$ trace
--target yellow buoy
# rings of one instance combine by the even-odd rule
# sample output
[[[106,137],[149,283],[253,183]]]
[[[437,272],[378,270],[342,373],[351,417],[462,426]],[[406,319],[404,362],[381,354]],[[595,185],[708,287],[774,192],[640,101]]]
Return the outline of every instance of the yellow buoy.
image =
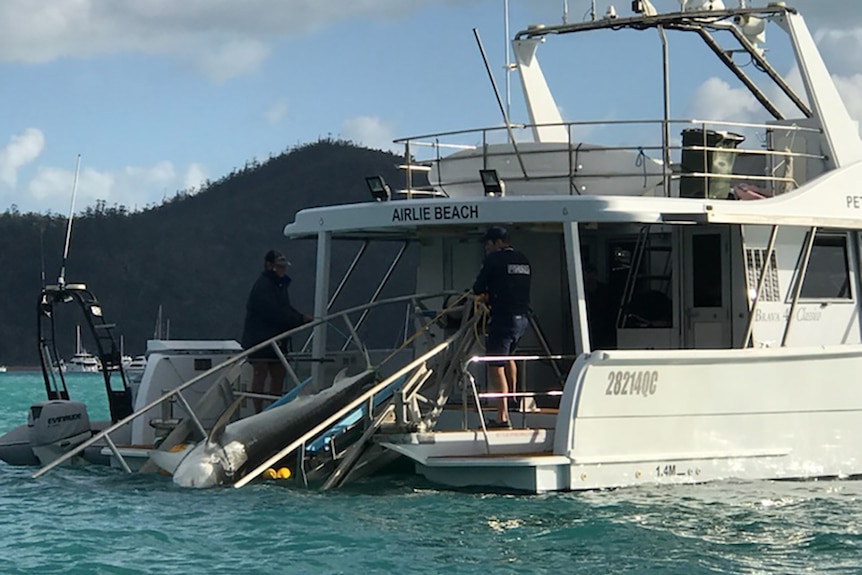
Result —
[[[286,479],[290,478],[291,474],[291,472],[289,468],[283,467],[278,470],[277,474],[277,478],[282,479]]]
[[[269,468],[264,471],[262,475],[264,479],[274,479],[278,477],[276,470],[272,468]]]

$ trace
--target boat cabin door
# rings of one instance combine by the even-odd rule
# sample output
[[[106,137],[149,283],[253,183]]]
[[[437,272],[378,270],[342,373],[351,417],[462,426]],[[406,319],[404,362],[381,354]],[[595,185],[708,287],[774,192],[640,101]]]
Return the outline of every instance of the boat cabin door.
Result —
[[[730,258],[729,231],[726,227],[711,226],[695,228],[682,228],[683,324],[683,339],[687,348],[715,349],[730,348],[732,343],[731,337]]]

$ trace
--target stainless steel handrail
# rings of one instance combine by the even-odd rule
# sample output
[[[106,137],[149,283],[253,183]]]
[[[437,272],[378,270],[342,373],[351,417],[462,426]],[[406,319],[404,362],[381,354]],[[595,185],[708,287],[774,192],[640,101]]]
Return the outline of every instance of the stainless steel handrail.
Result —
[[[207,370],[165,393],[142,408],[113,424],[58,458],[43,467],[33,474],[33,478],[38,478],[58,466],[68,461],[92,445],[134,420],[143,415],[152,409],[175,397],[181,397],[182,391],[203,380],[245,360],[248,356],[263,348],[277,344],[277,342],[290,337],[295,334],[324,323],[328,323],[342,316],[363,311],[368,308],[410,301],[419,301],[429,299],[442,298],[459,293],[450,290],[441,292],[405,295],[356,306],[321,318],[304,325],[285,332],[258,344]],[[361,345],[358,341],[354,344]]]
[[[512,129],[527,130],[545,127],[564,127],[568,134],[567,141],[541,143],[541,149],[519,149],[519,154],[525,158],[557,152],[570,154],[576,148],[579,156],[610,151],[626,151],[640,153],[647,151],[661,152],[664,187],[681,176],[702,177],[698,174],[667,170],[669,159],[675,154],[680,154],[685,151],[731,151],[737,154],[749,154],[785,160],[791,158],[825,160],[826,156],[782,149],[727,148],[693,145],[674,145],[662,139],[647,145],[616,145],[604,146],[598,143],[593,147],[584,148],[573,135],[573,130],[584,127],[655,126],[663,133],[672,125],[683,128],[695,126],[704,130],[741,129],[788,133],[820,133],[821,129],[791,124],[778,124],[677,118],[671,119],[610,120],[511,125]],[[501,133],[509,128],[503,126],[448,131],[399,139],[394,142],[405,145],[405,162],[445,162],[446,156],[441,158],[439,150],[446,148],[475,152],[474,156],[481,157],[482,168],[487,168],[492,158],[510,155],[510,143],[501,141],[495,145],[489,144],[489,134]],[[542,173],[508,174],[507,181],[533,181],[546,179],[569,178],[570,189],[576,189],[575,182],[580,177],[601,178],[629,177],[633,174],[591,174],[584,176],[578,166],[573,166],[569,157],[568,167],[553,173]],[[793,179],[776,176],[751,176],[743,173],[721,174],[709,173],[709,177],[726,177],[744,180],[757,180],[775,183],[797,183]],[[443,179],[438,171],[439,186],[444,189],[448,186],[472,183],[478,183],[478,179]],[[413,158],[410,153],[420,146],[434,151],[431,158]],[[463,138],[475,136],[473,143],[467,144],[441,142],[440,138]],[[676,167],[680,164],[669,164]]]

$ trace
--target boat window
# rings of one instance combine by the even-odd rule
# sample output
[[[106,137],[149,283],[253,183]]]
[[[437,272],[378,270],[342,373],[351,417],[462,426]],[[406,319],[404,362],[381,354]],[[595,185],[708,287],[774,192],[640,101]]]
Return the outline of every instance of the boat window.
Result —
[[[618,328],[667,328],[673,326],[672,275],[672,253],[670,241],[670,234],[650,231],[649,227],[645,227],[634,241],[620,240],[610,245],[612,252],[610,287],[612,293],[620,293],[621,297],[615,297],[613,301],[621,301],[618,317]],[[623,287],[621,293],[614,285]]]
[[[212,358],[194,358],[194,371],[205,371],[212,368]]]
[[[722,307],[722,252],[722,238],[720,234],[697,234],[692,237],[693,261],[693,307]]]
[[[749,293],[753,296],[756,292],[764,265],[766,250],[758,248],[748,248],[745,250],[746,260],[746,277],[748,284]],[[780,301],[780,295],[777,260],[775,251],[773,251],[769,260],[769,266],[759,298],[761,302],[776,302]]]
[[[828,235],[816,234],[814,241],[800,296],[807,299],[851,299],[846,239],[845,235]]]

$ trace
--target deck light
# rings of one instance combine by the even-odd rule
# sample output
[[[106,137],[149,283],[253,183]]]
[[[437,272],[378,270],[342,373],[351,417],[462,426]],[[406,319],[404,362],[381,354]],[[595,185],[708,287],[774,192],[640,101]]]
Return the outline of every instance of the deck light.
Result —
[[[765,44],[765,20],[749,15],[736,16],[734,22],[738,25],[744,36],[752,45],[757,52],[762,56],[764,49],[760,46]]]
[[[389,201],[391,198],[391,190],[384,180],[381,176],[370,176],[365,178],[366,180],[366,184],[373,198],[378,202],[385,201]]]
[[[649,0],[632,0],[632,11],[636,13],[641,14],[644,16],[650,17],[658,15],[658,11],[652,4]]]
[[[485,196],[505,196],[505,183],[500,179],[496,169],[481,169],[479,172],[484,190]]]

